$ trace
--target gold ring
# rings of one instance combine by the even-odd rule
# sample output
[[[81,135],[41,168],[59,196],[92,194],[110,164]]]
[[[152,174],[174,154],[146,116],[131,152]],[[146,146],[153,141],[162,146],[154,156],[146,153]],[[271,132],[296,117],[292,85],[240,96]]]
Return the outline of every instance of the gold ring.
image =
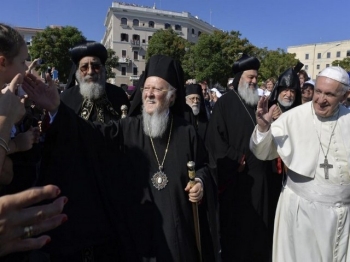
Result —
[[[27,226],[25,227],[24,228],[24,233],[22,238],[30,238],[33,234],[33,226]]]

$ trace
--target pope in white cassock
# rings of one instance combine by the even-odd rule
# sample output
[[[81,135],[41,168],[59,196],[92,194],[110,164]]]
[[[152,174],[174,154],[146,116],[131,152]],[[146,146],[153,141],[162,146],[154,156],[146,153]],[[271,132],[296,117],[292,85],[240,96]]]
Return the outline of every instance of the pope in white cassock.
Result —
[[[262,97],[259,102],[257,112],[257,125],[251,137],[250,148],[257,158],[264,160],[270,160],[280,156],[288,168],[287,177],[281,192],[275,218],[273,252],[273,261],[279,262],[318,261],[350,261],[349,239],[350,225],[350,171],[350,111],[340,104],[349,95],[349,76],[346,71],[339,67],[328,67],[317,76],[313,100],[286,112],[271,124],[274,106],[268,109],[267,98]]]

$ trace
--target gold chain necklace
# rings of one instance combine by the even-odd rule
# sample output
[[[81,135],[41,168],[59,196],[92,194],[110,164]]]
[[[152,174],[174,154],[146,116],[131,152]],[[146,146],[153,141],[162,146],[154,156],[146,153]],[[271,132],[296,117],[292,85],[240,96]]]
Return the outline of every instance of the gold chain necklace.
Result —
[[[153,186],[159,190],[164,189],[168,182],[168,179],[166,175],[163,171],[164,166],[164,161],[165,161],[169,146],[170,142],[173,124],[173,116],[171,119],[171,123],[168,140],[167,145],[165,151],[164,157],[162,163],[160,164],[154,145],[153,140],[151,136],[150,131],[149,125],[147,122],[147,126],[149,133],[149,135],[151,143],[157,162],[159,167],[159,171],[153,175],[153,176],[151,179]]]
[[[329,151],[332,138],[334,134],[334,132],[338,122],[340,109],[338,109],[337,119],[331,134],[326,153],[324,151],[321,141],[321,137],[318,133],[316,126],[314,108],[313,110],[313,106],[311,103],[311,109],[313,116],[313,121],[315,128],[316,132],[319,142],[322,152],[325,158],[323,163],[320,164],[320,168],[322,168],[324,169],[325,179],[329,179],[329,174],[328,172],[330,168],[333,168],[333,165],[328,163],[328,159],[327,158]]]

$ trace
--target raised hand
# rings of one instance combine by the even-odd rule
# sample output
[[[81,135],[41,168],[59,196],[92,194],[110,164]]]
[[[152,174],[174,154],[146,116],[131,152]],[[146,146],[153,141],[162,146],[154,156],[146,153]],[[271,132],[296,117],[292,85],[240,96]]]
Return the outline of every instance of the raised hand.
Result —
[[[58,87],[51,78],[49,74],[46,74],[46,78],[49,85],[47,85],[33,75],[28,72],[25,77],[22,85],[24,90],[27,94],[30,99],[35,102],[35,104],[42,108],[46,109],[52,114],[56,113],[60,104],[60,97],[58,91]]]
[[[272,120],[272,118],[273,112],[276,106],[276,105],[271,106],[269,110],[268,106],[268,102],[269,98],[267,97],[261,97],[258,103],[257,108],[256,115],[256,119],[258,126],[258,130],[261,132],[265,132],[269,130]]]
[[[24,100],[18,97],[16,94],[17,89],[19,84],[21,84],[24,78],[20,75],[22,74],[17,74],[13,79],[10,84],[1,90],[0,97],[0,116],[6,116],[10,121],[13,124],[17,122],[22,118],[25,113],[24,102]]]

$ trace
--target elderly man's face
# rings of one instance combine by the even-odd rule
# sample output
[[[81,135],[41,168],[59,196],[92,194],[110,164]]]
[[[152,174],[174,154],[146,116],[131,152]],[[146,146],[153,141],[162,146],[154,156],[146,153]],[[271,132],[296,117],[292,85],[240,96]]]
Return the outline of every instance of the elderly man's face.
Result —
[[[194,115],[198,115],[198,114],[200,110],[200,96],[197,94],[191,94],[187,96],[186,97],[186,103],[191,107],[194,114]]]
[[[80,60],[78,67],[79,77],[80,75],[80,81],[89,83],[94,82],[98,82],[99,79],[101,79],[103,70],[104,68],[99,58],[97,57],[90,56],[86,56]]]
[[[175,94],[170,90],[169,83],[163,79],[159,77],[152,76],[147,78],[144,84],[143,89],[142,96],[143,104],[143,108],[148,114],[152,115],[155,111],[162,112],[168,109],[170,105],[175,99]]]
[[[282,88],[281,88],[278,96],[278,100],[281,105],[287,107],[291,107],[295,100],[295,90],[288,87],[284,87]]]
[[[340,83],[332,79],[328,78],[324,76],[319,76],[316,80],[314,93],[313,100],[313,104],[316,115],[323,117],[329,117],[333,115],[341,102],[348,96],[349,92],[344,92],[343,87]]]
[[[240,79],[239,85],[241,85],[243,83],[247,83],[250,89],[254,90],[257,89],[257,77],[258,75],[257,70],[247,70],[245,71],[244,71]]]

